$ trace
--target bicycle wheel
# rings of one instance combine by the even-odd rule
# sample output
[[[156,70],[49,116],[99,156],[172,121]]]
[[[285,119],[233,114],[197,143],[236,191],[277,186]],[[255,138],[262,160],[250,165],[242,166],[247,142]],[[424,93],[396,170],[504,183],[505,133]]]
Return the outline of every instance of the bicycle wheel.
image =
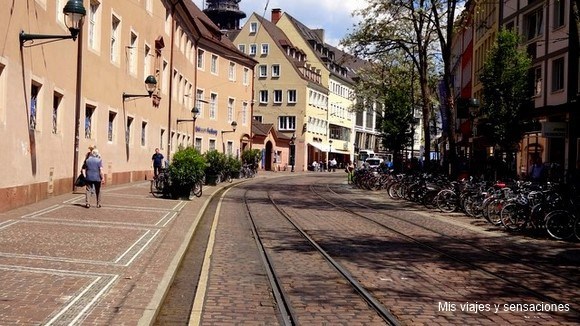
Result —
[[[580,241],[580,217],[576,216],[575,218],[574,225],[574,233],[578,241]]]
[[[574,226],[575,216],[569,212],[565,210],[557,210],[549,213],[546,217],[546,229],[549,235],[558,240],[564,240],[569,238],[574,235]]]
[[[200,197],[202,196],[203,184],[201,181],[201,180],[197,181],[196,181],[192,188],[190,192],[189,199],[191,200],[195,197]]]
[[[517,231],[521,230],[525,227],[526,223],[525,213],[514,203],[510,203],[505,205],[500,213],[501,217],[501,221],[504,227],[509,231]]]
[[[443,212],[448,213],[454,212],[457,208],[457,195],[451,190],[443,190],[436,196],[435,201],[435,203],[438,209]]]
[[[485,215],[486,220],[492,224],[493,225],[498,226],[502,224],[501,219],[501,212],[503,208],[504,202],[504,200],[500,199],[495,199],[487,205],[487,212]]]
[[[164,182],[160,176],[158,176],[158,178],[151,181],[151,193],[154,197],[159,198],[163,197],[164,195]]]

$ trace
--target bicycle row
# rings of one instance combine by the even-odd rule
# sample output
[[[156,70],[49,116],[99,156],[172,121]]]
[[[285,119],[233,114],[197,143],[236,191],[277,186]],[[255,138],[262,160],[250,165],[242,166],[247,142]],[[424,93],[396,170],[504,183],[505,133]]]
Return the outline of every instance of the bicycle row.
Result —
[[[554,239],[562,240],[575,238],[580,241],[580,202],[573,186],[549,183],[540,184],[523,181],[499,182],[479,181],[472,178],[459,181],[449,181],[445,176],[429,174],[405,174],[382,173],[375,171],[363,169],[356,169],[352,177],[352,184],[358,188],[376,191],[382,190],[387,192],[390,198],[397,200],[403,199],[421,204],[428,209],[436,209],[443,213],[461,212],[473,218],[483,218],[489,223],[510,232],[533,232],[546,233]]]
[[[179,195],[179,191],[173,186],[169,170],[166,166],[165,168],[161,168],[158,174],[151,182],[151,194],[157,198],[173,198]],[[191,189],[188,189],[188,199],[191,200],[196,197],[201,197],[203,192],[203,185],[208,183],[204,174],[202,177],[191,182]],[[258,170],[253,166],[244,164],[237,175],[234,177],[241,178],[254,178]],[[222,171],[215,180],[216,184],[222,182],[226,182],[230,183],[233,182],[232,174],[226,171]]]

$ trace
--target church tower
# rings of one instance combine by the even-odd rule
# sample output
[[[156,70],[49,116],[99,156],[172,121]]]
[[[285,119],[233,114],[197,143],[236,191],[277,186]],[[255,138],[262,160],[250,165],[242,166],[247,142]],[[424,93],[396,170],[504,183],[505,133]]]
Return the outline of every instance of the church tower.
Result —
[[[246,17],[246,14],[239,9],[239,2],[242,0],[206,0],[207,4],[207,8],[202,11],[222,30],[239,30],[240,26],[240,20]]]

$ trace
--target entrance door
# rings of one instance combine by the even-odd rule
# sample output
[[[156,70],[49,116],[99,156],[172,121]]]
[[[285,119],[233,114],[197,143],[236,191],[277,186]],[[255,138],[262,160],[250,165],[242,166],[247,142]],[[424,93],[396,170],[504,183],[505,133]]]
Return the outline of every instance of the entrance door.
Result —
[[[273,151],[273,145],[271,141],[269,141],[266,143],[265,150],[265,154],[264,152],[265,157],[264,158],[265,160],[264,165],[264,169],[267,171],[271,171],[272,169],[272,163],[273,159],[272,155]]]

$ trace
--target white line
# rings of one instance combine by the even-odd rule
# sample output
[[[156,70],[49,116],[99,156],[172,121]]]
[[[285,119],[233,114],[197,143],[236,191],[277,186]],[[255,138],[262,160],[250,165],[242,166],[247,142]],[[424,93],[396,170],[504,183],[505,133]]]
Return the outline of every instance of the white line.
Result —
[[[118,263],[119,263],[120,260],[130,252],[132,248],[133,248],[144,238],[152,231],[150,230],[148,230],[140,237],[121,255],[113,262]]]
[[[93,298],[77,315],[69,324],[70,325],[74,325],[77,320],[93,305],[96,303],[97,299],[101,297],[108,288],[115,282],[119,275],[115,275],[105,286],[101,288],[101,289]]]
[[[221,209],[221,205],[224,197],[231,188],[228,188],[221,196],[217,206],[210,234],[201,272],[198,283],[198,287],[195,296],[193,305],[191,311],[188,325],[196,326],[200,325],[204,301],[209,279],[209,271],[211,263],[211,256],[213,252],[213,248],[215,243],[215,238],[217,230],[217,226]]]
[[[97,277],[93,282],[71,301],[57,314],[50,320],[44,325],[50,325],[52,324],[62,315],[75,303],[82,297],[84,293],[85,293],[101,279],[101,277]]]
[[[0,223],[0,229],[2,229],[10,226],[19,222],[20,221],[11,220],[7,220],[7,221]]]
[[[53,209],[59,207],[59,205],[52,205],[54,206],[47,207],[37,211],[21,216],[21,218],[25,218],[37,215]]]
[[[158,229],[149,239],[133,256],[126,264],[123,265],[128,266],[139,256],[139,254],[143,251],[144,251],[157,235],[160,231]]]

